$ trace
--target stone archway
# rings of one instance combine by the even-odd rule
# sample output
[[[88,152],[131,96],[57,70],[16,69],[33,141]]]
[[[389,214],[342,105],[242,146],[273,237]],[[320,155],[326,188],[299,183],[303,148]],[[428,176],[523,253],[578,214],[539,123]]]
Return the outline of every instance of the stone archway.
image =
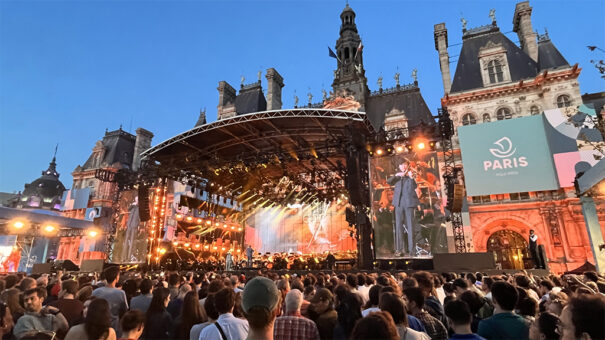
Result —
[[[493,252],[496,264],[501,266],[501,269],[525,269],[524,260],[529,258],[527,242],[521,234],[511,230],[499,230],[489,236],[486,247],[488,252]]]

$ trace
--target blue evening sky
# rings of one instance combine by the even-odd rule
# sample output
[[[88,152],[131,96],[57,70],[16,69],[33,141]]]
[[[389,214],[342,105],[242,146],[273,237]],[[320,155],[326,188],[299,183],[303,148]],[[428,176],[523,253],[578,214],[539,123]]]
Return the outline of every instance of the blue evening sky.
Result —
[[[310,91],[319,102],[322,87],[329,90],[336,61],[328,56],[327,45],[334,46],[339,33],[340,15],[346,1],[0,1],[0,191],[11,192],[23,189],[24,184],[38,178],[51,159],[55,144],[59,143],[57,162],[62,181],[68,189],[72,184],[71,173],[76,166],[85,162],[97,140],[101,139],[106,128],[113,131],[121,125],[128,131],[143,127],[155,133],[153,145],[193,127],[201,108],[207,108],[209,121],[215,120],[218,100],[217,83],[223,79],[238,89],[242,74],[248,83],[255,81],[259,70],[275,67],[285,79],[283,94],[284,107],[292,107],[294,92],[304,104]],[[356,22],[364,45],[364,64],[370,88],[375,90],[377,78],[382,74],[385,88],[394,85],[393,75],[399,68],[402,83],[411,82],[411,70],[417,68],[421,92],[434,114],[443,92],[437,53],[434,48],[433,25],[444,21],[448,30],[451,60],[457,60],[461,45],[461,16],[467,19],[469,28],[490,23],[489,10],[494,7],[501,32],[511,32],[515,1],[373,1],[351,0],[350,4],[357,14]],[[587,45],[605,46],[603,23],[605,1],[534,1],[532,19],[534,29],[541,33],[547,28],[552,40],[570,64],[577,63],[583,68],[579,81],[581,93],[604,91],[605,84],[589,61],[596,58],[605,58],[605,52],[589,52]],[[517,43],[517,34],[507,33],[510,39]]]

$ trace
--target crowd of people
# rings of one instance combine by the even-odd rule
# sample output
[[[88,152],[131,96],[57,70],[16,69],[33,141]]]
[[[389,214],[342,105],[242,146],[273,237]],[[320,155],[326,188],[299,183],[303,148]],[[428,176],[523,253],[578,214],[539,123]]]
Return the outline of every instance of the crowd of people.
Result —
[[[523,272],[514,274],[488,275],[480,273],[376,272],[336,273],[332,272],[280,274],[266,270],[237,275],[217,272],[120,272],[120,267],[109,267],[99,276],[87,274],[26,275],[16,274],[0,276],[0,336],[5,340],[59,339],[72,340],[159,339],[207,340],[264,339],[288,340],[307,339],[420,339],[529,339],[533,340],[570,339],[605,339],[605,278],[594,272],[587,272],[582,275],[551,275],[539,277]]]

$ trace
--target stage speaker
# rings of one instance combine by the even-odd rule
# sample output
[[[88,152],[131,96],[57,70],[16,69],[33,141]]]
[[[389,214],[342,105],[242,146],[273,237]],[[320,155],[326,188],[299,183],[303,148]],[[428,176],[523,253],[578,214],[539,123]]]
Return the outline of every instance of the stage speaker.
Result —
[[[474,272],[495,269],[495,264],[493,252],[487,252],[485,253],[455,253],[433,254],[433,260],[434,270],[437,272],[452,272],[450,271],[459,272],[463,271],[466,272]]]
[[[82,260],[81,265],[80,271],[83,272],[102,272],[103,270],[105,261],[102,259],[85,259],[87,260]]]
[[[139,213],[139,217],[141,222],[145,222],[150,219],[149,196],[149,189],[146,185],[140,184],[138,187],[138,191]]]
[[[70,260],[57,260],[54,262],[54,266],[55,270],[72,271],[79,271],[80,269],[79,267]]]
[[[453,200],[451,212],[461,212],[463,203],[464,195],[464,186],[460,184],[454,184],[453,187]]]
[[[50,274],[51,272],[52,267],[52,263],[37,263],[33,265],[32,270],[32,274]]]

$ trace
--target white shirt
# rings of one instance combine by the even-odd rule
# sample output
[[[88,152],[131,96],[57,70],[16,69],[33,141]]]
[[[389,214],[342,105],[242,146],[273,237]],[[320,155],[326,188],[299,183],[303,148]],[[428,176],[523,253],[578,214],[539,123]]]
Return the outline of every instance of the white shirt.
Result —
[[[374,312],[376,312],[380,311],[380,308],[376,307],[371,307],[362,311],[362,317],[365,317],[369,315],[369,313]]]
[[[218,324],[220,325],[228,340],[233,340],[246,339],[248,335],[249,329],[248,321],[246,320],[235,318],[232,313],[226,313],[220,315],[217,320]],[[200,334],[199,340],[222,340],[221,334],[216,326],[213,324],[204,328]]]
[[[372,287],[363,285],[364,286],[358,286],[358,291],[363,300],[363,304],[365,304],[368,302],[369,298],[369,289]]]

